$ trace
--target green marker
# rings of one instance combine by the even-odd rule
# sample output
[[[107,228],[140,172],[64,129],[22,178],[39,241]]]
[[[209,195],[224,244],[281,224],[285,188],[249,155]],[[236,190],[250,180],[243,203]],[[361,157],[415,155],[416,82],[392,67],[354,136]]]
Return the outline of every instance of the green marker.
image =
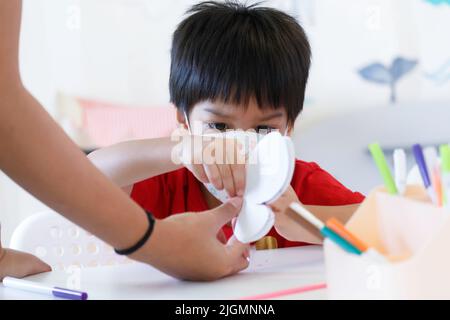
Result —
[[[369,145],[369,149],[376,164],[381,175],[384,181],[385,186],[390,194],[398,194],[398,191],[385,158],[383,151],[378,143],[374,143]]]
[[[442,182],[444,191],[443,192],[444,203],[446,206],[449,204],[448,202],[450,198],[450,146],[448,145],[441,145],[440,148],[441,163],[442,177]]]

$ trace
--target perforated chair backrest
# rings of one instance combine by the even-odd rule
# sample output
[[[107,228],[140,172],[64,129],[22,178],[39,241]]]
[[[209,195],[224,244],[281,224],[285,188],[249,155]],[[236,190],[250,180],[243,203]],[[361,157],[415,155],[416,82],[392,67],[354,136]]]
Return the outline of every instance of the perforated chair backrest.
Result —
[[[81,268],[130,263],[132,261],[127,258],[117,255],[109,245],[99,239],[55,212],[49,210],[44,212],[37,213],[27,218],[17,227],[12,236],[10,244],[11,248],[33,254],[52,266],[53,270],[64,270],[72,266],[80,267]]]

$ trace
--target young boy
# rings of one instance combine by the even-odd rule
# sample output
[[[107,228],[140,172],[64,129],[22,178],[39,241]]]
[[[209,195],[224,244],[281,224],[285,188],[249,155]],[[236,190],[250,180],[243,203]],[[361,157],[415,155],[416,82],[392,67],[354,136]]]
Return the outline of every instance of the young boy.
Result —
[[[178,121],[188,128],[200,122],[200,129],[193,133],[200,135],[211,129],[222,131],[233,129],[252,130],[264,132],[276,130],[290,135],[296,119],[303,107],[305,89],[310,67],[310,47],[304,31],[294,18],[275,9],[244,5],[234,2],[204,2],[195,6],[189,11],[189,15],[178,27],[174,34],[171,57],[170,93],[172,102],[178,109]],[[231,197],[242,196],[245,186],[245,166],[238,164],[224,164],[220,161],[204,164],[185,162],[184,166],[175,164],[172,160],[174,143],[167,139],[155,139],[123,143],[91,153],[90,159],[108,176],[127,191],[136,202],[159,218],[187,211],[201,211],[218,206],[220,202],[208,190],[204,184],[209,183],[219,190],[225,189]],[[321,238],[305,221],[298,219],[298,224],[291,220],[296,217],[287,208],[292,201],[301,202],[322,219],[335,216],[346,222],[363,199],[362,195],[347,189],[316,164],[297,160],[291,186],[271,207],[276,214],[276,225],[268,235],[276,239],[279,247],[295,246],[304,243],[321,243]],[[232,227],[226,226],[223,230],[226,239],[232,235]],[[211,149],[212,143],[204,147]]]

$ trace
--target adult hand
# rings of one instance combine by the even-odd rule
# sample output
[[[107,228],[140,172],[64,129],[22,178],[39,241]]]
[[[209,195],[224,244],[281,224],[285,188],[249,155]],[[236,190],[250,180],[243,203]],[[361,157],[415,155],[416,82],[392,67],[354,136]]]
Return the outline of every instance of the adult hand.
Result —
[[[239,212],[242,205],[242,198],[232,198],[229,202],[217,208],[201,213],[187,213],[174,215],[162,220],[156,221],[153,233],[144,247],[134,254],[131,258],[151,264],[160,270],[175,277],[186,280],[206,281],[215,280],[238,272],[248,267],[249,261],[249,245],[242,244],[233,237],[225,244],[218,239],[217,235],[223,225],[231,221]]]
[[[34,256],[30,254],[17,251],[9,249],[3,249],[0,242],[0,283],[4,277],[9,276],[19,278],[34,274],[51,271],[51,267],[39,259]]]

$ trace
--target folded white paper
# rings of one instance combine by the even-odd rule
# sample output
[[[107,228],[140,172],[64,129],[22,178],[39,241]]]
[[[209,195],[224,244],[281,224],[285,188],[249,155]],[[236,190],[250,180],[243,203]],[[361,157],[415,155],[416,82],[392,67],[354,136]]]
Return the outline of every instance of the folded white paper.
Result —
[[[282,135],[278,132],[272,132],[267,135],[258,143],[256,147],[249,155],[246,177],[246,187],[244,197],[244,203],[235,225],[234,234],[239,241],[246,243],[257,241],[266,235],[274,225],[274,215],[271,209],[266,205],[276,200],[286,191],[290,184],[295,167],[295,157],[294,148],[291,139]]]

